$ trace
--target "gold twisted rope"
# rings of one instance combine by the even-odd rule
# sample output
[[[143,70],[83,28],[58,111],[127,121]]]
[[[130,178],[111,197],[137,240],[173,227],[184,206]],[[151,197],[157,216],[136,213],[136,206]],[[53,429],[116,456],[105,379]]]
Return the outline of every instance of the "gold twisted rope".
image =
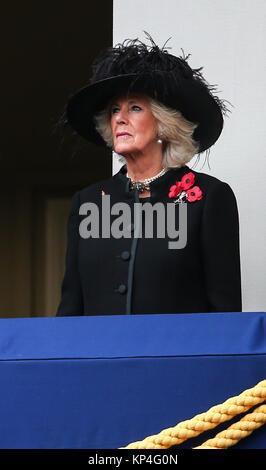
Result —
[[[252,412],[246,415],[239,421],[233,424],[225,430],[220,432],[213,438],[206,441],[194,449],[226,449],[234,445],[260,427],[266,423],[266,405],[262,405],[258,407]]]
[[[266,380],[263,380],[253,387],[242,392],[240,395],[229,398],[224,403],[213,406],[206,412],[196,415],[192,419],[181,422],[175,426],[162,430],[159,434],[146,437],[144,440],[131,443],[122,449],[166,449],[174,445],[180,444],[186,440],[197,436],[203,432],[214,428],[221,423],[231,419],[235,416],[248,410],[256,405],[266,400]],[[251,421],[241,419],[237,424],[241,423],[239,437],[241,434],[242,426],[248,427],[247,423],[249,422],[252,429],[249,434],[257,427],[257,422],[255,418],[256,412],[250,413]],[[262,424],[265,422],[265,418],[260,415],[265,413],[265,408],[259,407],[260,409],[257,416]],[[229,433],[237,430],[233,427]],[[239,442],[234,440],[234,443]]]

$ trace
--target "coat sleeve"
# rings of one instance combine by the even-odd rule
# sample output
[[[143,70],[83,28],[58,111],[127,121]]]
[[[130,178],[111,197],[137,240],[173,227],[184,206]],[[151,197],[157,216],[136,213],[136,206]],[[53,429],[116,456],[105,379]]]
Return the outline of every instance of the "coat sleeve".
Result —
[[[56,313],[56,316],[67,316],[82,315],[84,314],[82,290],[78,266],[78,255],[79,233],[79,208],[80,204],[79,199],[79,192],[76,192],[73,197],[67,224],[67,248],[65,262],[65,272],[61,288],[61,300]]]
[[[219,181],[212,186],[211,190],[207,193],[203,215],[201,231],[201,237],[203,264],[203,272],[210,312],[242,312],[241,285],[240,255],[239,238],[239,219],[236,198],[230,186],[226,183]]]

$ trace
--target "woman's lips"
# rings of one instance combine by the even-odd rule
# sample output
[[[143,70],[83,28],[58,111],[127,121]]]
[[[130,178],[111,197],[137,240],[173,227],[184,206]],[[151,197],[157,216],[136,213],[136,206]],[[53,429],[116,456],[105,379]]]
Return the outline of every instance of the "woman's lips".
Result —
[[[117,133],[116,136],[117,137],[130,136],[132,135],[126,132],[119,132],[121,133]]]

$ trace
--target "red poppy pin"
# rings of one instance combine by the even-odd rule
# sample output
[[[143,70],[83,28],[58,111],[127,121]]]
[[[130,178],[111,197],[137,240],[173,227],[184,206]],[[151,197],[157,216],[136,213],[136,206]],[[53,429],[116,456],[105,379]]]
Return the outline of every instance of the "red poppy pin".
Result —
[[[182,177],[181,181],[176,181],[176,184],[171,186],[169,193],[169,198],[178,198],[173,203],[183,203],[186,199],[190,202],[194,202],[198,200],[202,199],[202,193],[201,189],[197,186],[193,186],[195,181],[195,177],[194,173],[190,172]]]

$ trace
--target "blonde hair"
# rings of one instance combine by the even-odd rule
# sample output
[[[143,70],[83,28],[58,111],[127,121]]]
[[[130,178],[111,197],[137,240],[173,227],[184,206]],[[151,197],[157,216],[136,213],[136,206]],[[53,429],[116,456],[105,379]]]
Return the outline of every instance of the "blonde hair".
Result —
[[[152,113],[157,120],[158,126],[158,136],[162,135],[163,147],[163,159],[162,163],[164,168],[173,168],[182,166],[190,161],[191,159],[198,151],[199,146],[192,136],[197,125],[185,119],[180,112],[170,108],[151,98],[148,97]],[[110,103],[106,108],[95,116],[96,129],[106,143],[108,147],[113,148],[113,139],[110,122]],[[119,160],[125,164],[126,159],[123,156],[119,156]]]

